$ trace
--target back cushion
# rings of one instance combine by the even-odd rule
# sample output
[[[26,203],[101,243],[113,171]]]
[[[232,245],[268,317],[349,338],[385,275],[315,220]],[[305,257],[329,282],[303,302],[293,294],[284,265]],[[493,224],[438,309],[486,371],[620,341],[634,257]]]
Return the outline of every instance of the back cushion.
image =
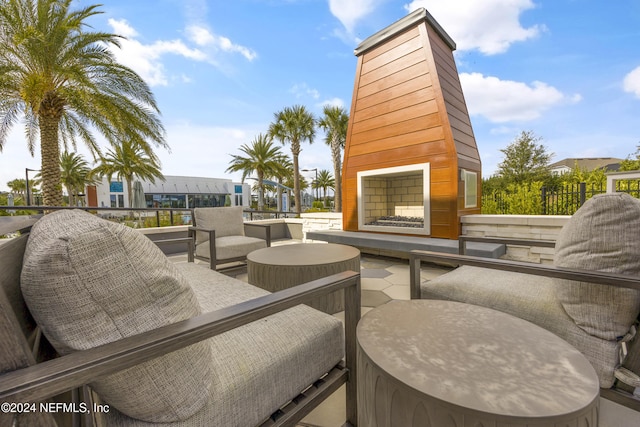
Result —
[[[601,271],[636,276],[640,275],[640,201],[624,193],[615,193],[595,196],[584,204],[572,217],[562,229],[556,242],[554,265],[563,267]],[[608,340],[614,340],[625,335],[628,331],[640,312],[640,291],[625,288],[556,279],[557,285],[557,295],[567,313],[572,317],[576,324],[590,334]]]
[[[149,239],[137,231],[124,226],[106,221],[79,210],[65,210],[46,215],[34,225],[26,248],[21,278],[21,285],[24,298],[34,318],[57,351],[62,354],[91,348],[199,315],[199,306],[191,288],[175,267]],[[211,360],[210,349],[205,342],[191,346],[97,380],[91,385],[105,401],[127,415],[147,421],[164,422],[183,420],[197,412],[205,403],[212,372],[207,361]]]
[[[243,206],[235,207],[198,208],[193,210],[194,212],[196,226],[208,229],[215,229],[215,234],[216,238],[227,236],[244,236]],[[208,240],[210,236],[206,233],[198,232],[196,235],[196,245]]]

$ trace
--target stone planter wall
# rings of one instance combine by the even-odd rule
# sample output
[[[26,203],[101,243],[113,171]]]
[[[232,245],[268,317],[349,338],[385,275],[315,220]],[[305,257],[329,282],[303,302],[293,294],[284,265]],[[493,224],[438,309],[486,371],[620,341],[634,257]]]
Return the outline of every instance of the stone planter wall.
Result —
[[[342,213],[317,212],[315,213],[305,213],[301,214],[302,222],[302,230],[304,237],[303,241],[306,241],[306,232],[310,230],[318,231],[319,230],[342,230]],[[290,219],[286,219],[286,221],[290,221]]]
[[[469,215],[461,217],[463,235],[544,240],[556,240],[561,229],[571,216],[529,215]],[[552,263],[554,250],[549,248],[514,246],[508,245],[506,257],[510,259],[542,263]]]

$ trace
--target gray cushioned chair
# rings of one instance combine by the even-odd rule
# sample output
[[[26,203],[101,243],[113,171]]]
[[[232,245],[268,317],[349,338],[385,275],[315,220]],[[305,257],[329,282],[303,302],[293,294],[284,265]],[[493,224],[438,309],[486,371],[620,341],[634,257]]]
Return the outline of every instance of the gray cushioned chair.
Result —
[[[0,401],[34,401],[89,382],[86,394],[110,409],[106,412],[89,414],[98,426],[141,426],[253,426],[269,421],[271,414],[281,414],[282,408],[292,408],[283,425],[291,425],[355,373],[344,368],[345,330],[340,320],[299,303],[303,295],[323,295],[352,282],[351,302],[359,292],[357,274],[342,273],[340,278],[325,279],[273,294],[193,263],[175,264],[169,261],[151,240],[135,230],[97,218],[85,212],[66,210],[49,214],[36,222],[29,234],[0,244]],[[40,330],[61,358],[26,368],[39,361],[31,355],[29,339],[31,330]],[[48,415],[39,413],[12,420],[13,414],[0,414],[0,425],[56,425]],[[347,309],[347,334],[353,337],[360,308],[357,301]],[[349,415],[355,423],[355,383],[348,382]],[[346,348],[348,367],[354,359],[355,344]]]
[[[555,244],[554,266],[502,260],[493,260],[457,255],[436,254],[418,251],[412,252],[411,273],[412,298],[441,299],[470,303],[503,311],[536,324],[556,334],[580,350],[592,364],[598,375],[604,395],[610,396],[613,388],[629,399],[623,399],[638,411],[640,407],[640,399],[635,399],[627,393],[640,386],[640,340],[636,335],[640,305],[640,201],[626,194],[615,193],[596,196],[585,203],[564,226]],[[463,266],[432,280],[421,282],[419,272],[421,261],[456,263]]]
[[[218,265],[237,261],[244,261],[249,253],[255,250],[267,247],[271,245],[270,227],[266,225],[244,223],[243,216],[243,207],[194,208],[194,226],[189,228],[189,234],[194,240],[195,253],[189,255],[190,261],[194,258],[210,262],[210,268],[216,270]]]

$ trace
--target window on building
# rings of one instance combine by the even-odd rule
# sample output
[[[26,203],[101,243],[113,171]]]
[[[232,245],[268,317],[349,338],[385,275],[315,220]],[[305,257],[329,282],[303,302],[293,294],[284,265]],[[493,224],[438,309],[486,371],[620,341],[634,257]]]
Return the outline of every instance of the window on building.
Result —
[[[110,184],[110,193],[123,193],[123,182],[115,181],[111,181]]]
[[[477,207],[477,198],[478,194],[477,191],[478,185],[477,176],[477,172],[462,170],[462,177],[464,181],[464,192],[465,208],[472,208]]]

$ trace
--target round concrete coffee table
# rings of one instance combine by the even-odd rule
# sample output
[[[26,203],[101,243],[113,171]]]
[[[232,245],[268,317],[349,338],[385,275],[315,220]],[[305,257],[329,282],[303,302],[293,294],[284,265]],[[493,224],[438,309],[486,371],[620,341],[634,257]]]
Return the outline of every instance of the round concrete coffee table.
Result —
[[[350,270],[360,272],[360,251],[354,247],[338,244],[304,243],[269,247],[251,252],[247,257],[248,282],[263,289],[274,292],[337,273]],[[325,297],[312,302],[310,306],[331,314],[344,310],[343,291],[337,291]]]
[[[555,335],[533,324],[509,315],[482,307],[454,302],[431,300],[393,301],[368,312],[357,326],[358,356],[358,426],[493,426],[498,425],[521,426],[598,425],[599,383],[594,369],[580,352]]]

